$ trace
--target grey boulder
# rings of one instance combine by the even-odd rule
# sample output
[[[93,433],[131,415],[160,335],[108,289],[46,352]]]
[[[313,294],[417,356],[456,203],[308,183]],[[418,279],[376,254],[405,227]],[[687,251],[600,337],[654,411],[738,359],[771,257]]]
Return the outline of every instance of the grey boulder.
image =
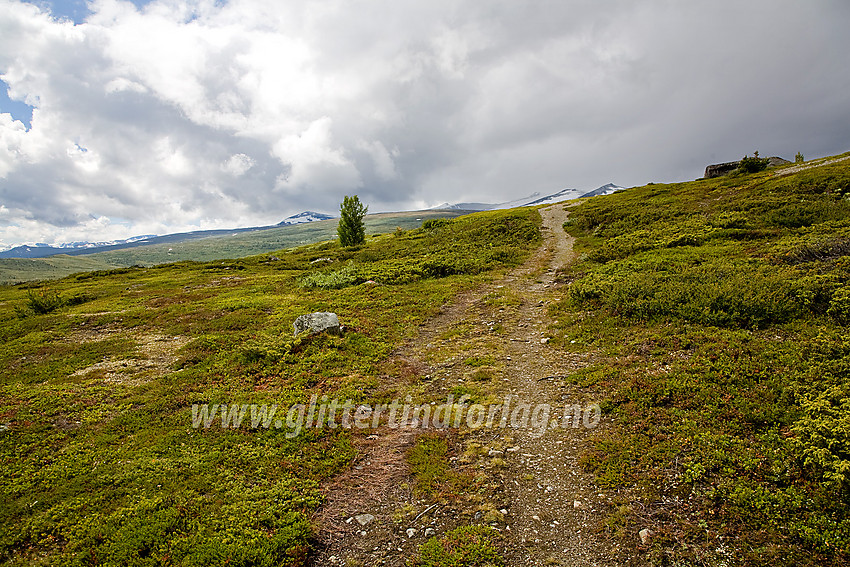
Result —
[[[316,312],[299,316],[295,321],[293,325],[296,336],[303,332],[311,334],[316,333],[326,332],[337,335],[341,334],[341,327],[337,314],[330,312]]]

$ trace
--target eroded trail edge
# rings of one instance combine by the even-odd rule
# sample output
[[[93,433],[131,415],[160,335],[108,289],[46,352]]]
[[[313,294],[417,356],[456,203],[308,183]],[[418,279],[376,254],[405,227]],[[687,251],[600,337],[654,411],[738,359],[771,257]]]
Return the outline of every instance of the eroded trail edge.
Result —
[[[358,457],[352,468],[328,486],[326,503],[314,519],[320,530],[321,550],[314,559],[314,565],[403,565],[427,539],[462,525],[489,524],[500,532],[500,547],[508,565],[612,565],[614,555],[623,556],[601,530],[609,502],[576,461],[597,427],[606,427],[605,421],[591,420],[592,427],[577,423],[578,427],[467,427],[440,433],[447,437],[452,471],[469,482],[467,488],[455,494],[426,495],[417,490],[405,457],[419,436],[430,433],[417,428],[382,429],[357,441]],[[573,386],[563,378],[593,361],[594,352],[565,352],[547,345],[551,322],[546,308],[564,292],[557,280],[558,270],[573,261],[572,238],[561,228],[568,215],[563,203],[540,210],[544,242],[526,263],[497,281],[457,297],[391,357],[391,365],[419,398],[444,403],[448,396],[470,395],[472,401],[485,405],[504,404],[504,400],[553,408],[548,419],[563,425],[562,416],[570,406],[585,408],[598,401],[596,392]]]

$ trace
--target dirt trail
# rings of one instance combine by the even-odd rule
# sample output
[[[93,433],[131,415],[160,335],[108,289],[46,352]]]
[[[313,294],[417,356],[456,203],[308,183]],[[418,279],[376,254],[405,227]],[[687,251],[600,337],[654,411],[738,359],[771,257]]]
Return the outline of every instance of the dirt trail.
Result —
[[[797,165],[778,170],[775,174],[777,177],[781,177],[797,173],[806,170],[818,167],[829,165],[850,159],[850,156],[839,157],[839,158],[824,160],[815,160],[814,163]]]
[[[600,531],[608,501],[576,461],[593,428],[564,426],[565,406],[586,408],[595,401],[593,393],[570,385],[563,378],[592,360],[592,352],[570,353],[548,346],[548,304],[561,295],[556,271],[573,260],[572,239],[561,228],[568,215],[562,204],[542,209],[544,243],[531,258],[504,278],[456,298],[455,302],[421,328],[417,336],[393,354],[393,363],[415,377],[421,391],[429,399],[445,401],[448,394],[460,388],[482,392],[487,404],[500,404],[509,394],[514,403],[551,406],[550,428],[483,428],[450,433],[450,442],[456,449],[452,467],[476,478],[476,493],[435,501],[416,495],[404,456],[422,429],[383,430],[360,441],[358,462],[329,488],[325,505],[317,518],[324,548],[314,559],[314,565],[404,565],[429,535],[438,535],[460,525],[485,522],[500,530],[506,565],[614,565],[613,555],[624,557]],[[464,362],[476,356],[489,362],[484,368],[473,368]],[[482,383],[474,374],[482,369],[493,376]]]

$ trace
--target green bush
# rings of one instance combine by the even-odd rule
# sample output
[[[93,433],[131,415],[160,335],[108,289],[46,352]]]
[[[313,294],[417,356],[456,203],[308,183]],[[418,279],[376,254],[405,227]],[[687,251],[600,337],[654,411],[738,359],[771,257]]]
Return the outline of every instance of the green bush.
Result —
[[[423,230],[435,230],[448,225],[452,223],[452,219],[428,219],[423,222],[422,227]]]
[[[800,309],[794,293],[796,288],[784,273],[770,266],[751,263],[734,265],[724,259],[693,266],[668,263],[663,270],[654,270],[650,262],[633,261],[592,272],[577,280],[570,287],[570,298],[576,306],[601,307],[607,310],[610,314],[643,321],[672,318],[713,326],[753,328],[789,320]]]
[[[764,171],[769,166],[769,159],[765,158],[758,158],[758,152],[755,152],[753,157],[744,156],[740,162],[738,168],[739,171],[745,173],[754,173]]]
[[[791,429],[798,435],[794,440],[794,447],[798,450],[804,465],[813,468],[826,483],[841,491],[850,490],[850,384],[835,384],[826,388],[805,393],[801,401],[802,416]]]
[[[835,291],[830,301],[827,313],[830,316],[840,325],[846,325],[850,324],[850,287],[845,286]]]
[[[850,213],[850,203],[844,200],[840,201],[827,197],[819,200],[806,200],[801,202],[784,204],[773,208],[765,214],[765,220],[769,225],[778,227],[789,228],[807,227],[831,221],[839,221],[847,218]]]
[[[683,246],[694,246],[702,244],[714,236],[719,234],[719,230],[711,225],[703,218],[696,216],[689,218],[679,219],[675,222],[664,221],[655,223],[649,228],[632,230],[623,234],[606,239],[600,246],[589,253],[589,258],[598,262],[605,262],[630,256],[642,251],[660,248],[673,248]]]
[[[47,314],[65,305],[67,302],[57,290],[43,287],[37,290],[31,289],[27,291],[26,298],[23,307],[18,307],[16,310],[19,316],[25,316],[31,314]]]
[[[349,264],[339,270],[328,272],[319,272],[307,274],[303,276],[299,279],[299,285],[304,288],[339,289],[353,285],[361,281],[358,275],[358,271],[353,264]]]

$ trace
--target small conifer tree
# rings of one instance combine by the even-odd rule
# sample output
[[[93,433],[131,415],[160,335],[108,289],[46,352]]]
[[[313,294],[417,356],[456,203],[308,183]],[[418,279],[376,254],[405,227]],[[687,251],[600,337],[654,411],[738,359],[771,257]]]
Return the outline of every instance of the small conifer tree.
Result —
[[[738,170],[743,173],[754,173],[764,171],[769,166],[769,158],[759,158],[759,152],[755,151],[753,157],[745,156],[739,163]]]
[[[801,152],[797,152],[796,156],[795,157],[795,163],[800,164],[804,162],[804,157]]]
[[[361,203],[357,195],[352,197],[346,196],[340,206],[340,218],[338,226],[338,235],[341,246],[356,246],[365,243],[365,229],[363,220],[368,208]]]

